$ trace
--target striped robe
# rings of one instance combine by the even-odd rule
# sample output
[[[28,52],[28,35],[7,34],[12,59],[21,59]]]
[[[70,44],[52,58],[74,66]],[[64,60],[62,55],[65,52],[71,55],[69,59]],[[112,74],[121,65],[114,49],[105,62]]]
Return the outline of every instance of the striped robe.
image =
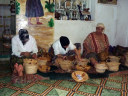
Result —
[[[98,36],[97,37],[96,32],[91,32],[93,33],[90,33],[84,41],[83,46],[83,56],[85,56],[89,53],[91,52],[98,53],[102,52],[103,51],[106,49],[108,49],[109,45],[108,36],[107,38],[106,34],[103,33],[101,37],[99,39]]]

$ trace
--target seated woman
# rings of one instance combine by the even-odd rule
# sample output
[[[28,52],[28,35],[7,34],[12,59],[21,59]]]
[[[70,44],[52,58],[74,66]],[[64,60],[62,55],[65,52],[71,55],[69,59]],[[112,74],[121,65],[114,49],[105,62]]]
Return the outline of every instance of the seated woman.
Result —
[[[60,40],[55,41],[50,49],[50,51],[53,51],[53,56],[51,57],[55,59],[55,57],[57,57],[65,59],[66,57],[66,55],[64,55],[70,51],[68,50],[74,50],[76,55],[76,59],[81,60],[81,56],[77,49],[76,49],[75,45],[73,45],[71,41],[65,36],[62,36],[58,39]],[[54,61],[54,60],[53,59],[53,61]]]
[[[23,64],[23,58],[29,57],[33,58],[37,58],[37,54],[38,50],[37,48],[36,41],[31,35],[29,35],[27,30],[25,29],[20,29],[19,32],[19,34],[13,37],[12,40],[12,55],[11,60],[12,66],[11,64],[13,70],[13,65],[14,67],[14,71],[13,71],[14,73],[18,72],[18,75],[22,76],[23,75],[22,70],[23,72],[23,66],[21,65],[18,66],[18,64]]]
[[[92,64],[96,64],[98,60],[98,55],[97,57],[98,53],[100,53],[104,51],[107,51],[108,53],[109,43],[108,38],[106,34],[103,33],[105,29],[105,27],[103,23],[98,23],[96,27],[96,31],[89,34],[84,41],[83,46],[83,55],[81,56],[88,58],[90,58]]]

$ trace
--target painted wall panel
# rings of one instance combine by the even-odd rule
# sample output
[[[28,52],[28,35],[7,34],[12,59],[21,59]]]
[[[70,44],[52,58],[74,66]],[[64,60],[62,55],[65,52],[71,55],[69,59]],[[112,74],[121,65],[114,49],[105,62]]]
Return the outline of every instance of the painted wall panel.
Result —
[[[37,41],[37,45],[48,50],[49,47],[53,41],[54,29],[54,27],[50,27],[49,28],[48,23],[52,17],[54,20],[54,13],[48,12],[48,11],[45,7],[46,4],[45,1],[50,1],[48,0],[27,0],[29,1],[28,3],[28,7],[25,6],[27,6],[26,2],[28,1],[26,0],[17,0],[18,2],[19,4],[20,2],[20,12],[17,16],[16,14],[16,31],[18,34],[19,29],[23,29],[21,28],[27,29],[30,34],[35,37],[36,41]],[[31,19],[31,23],[33,24],[29,24],[28,16],[27,18],[25,15],[26,10],[29,14],[30,11],[32,13],[30,13],[31,15],[30,16],[34,15],[34,11],[36,10],[36,13],[39,14],[41,14],[39,13],[43,10],[40,10],[42,8],[39,6],[43,6],[43,8],[44,16],[39,16],[39,22],[43,24],[37,24],[37,20],[38,21],[36,17],[32,17]],[[33,7],[32,8],[30,7],[32,3]],[[25,9],[28,8],[29,8],[28,11]],[[38,10],[35,8],[39,8],[39,10]],[[32,9],[32,11],[29,10]],[[40,3],[41,1],[41,5]]]

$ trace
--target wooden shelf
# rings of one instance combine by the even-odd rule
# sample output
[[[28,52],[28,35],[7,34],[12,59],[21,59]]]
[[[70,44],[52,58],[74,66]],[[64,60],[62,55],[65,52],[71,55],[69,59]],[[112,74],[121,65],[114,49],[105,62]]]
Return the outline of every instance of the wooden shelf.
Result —
[[[10,6],[10,4],[0,4],[0,6]]]

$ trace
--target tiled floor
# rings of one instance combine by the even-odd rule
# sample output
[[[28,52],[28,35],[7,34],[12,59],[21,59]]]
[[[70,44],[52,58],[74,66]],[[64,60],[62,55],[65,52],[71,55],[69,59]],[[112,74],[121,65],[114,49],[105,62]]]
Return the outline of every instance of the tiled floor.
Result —
[[[34,82],[22,84],[12,84],[11,81],[11,77],[10,75],[3,77],[0,78],[0,92],[1,96],[128,96],[128,71],[124,71],[127,73],[123,74],[112,76],[108,78],[90,79],[85,82],[81,83],[78,83],[73,80],[42,80]]]
[[[9,61],[1,61],[0,64],[1,68],[0,66],[0,96],[128,96],[128,70],[123,71],[121,72],[111,73],[111,75],[107,78],[89,79],[85,82],[81,83],[78,83],[71,79],[72,80],[42,80],[34,82],[21,84],[12,84],[11,82],[11,78]]]

